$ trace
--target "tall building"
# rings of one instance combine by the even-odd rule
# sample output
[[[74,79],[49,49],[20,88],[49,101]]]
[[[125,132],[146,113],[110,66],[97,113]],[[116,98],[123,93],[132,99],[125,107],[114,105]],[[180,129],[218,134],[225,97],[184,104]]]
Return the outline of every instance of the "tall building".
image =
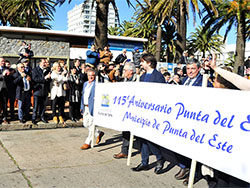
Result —
[[[89,2],[84,5],[84,10],[83,8],[83,4],[77,5],[71,10],[67,12],[68,24],[68,32],[85,33],[94,34],[95,32],[96,11],[96,3],[95,3],[93,8],[91,7],[92,3],[92,1],[90,0]],[[114,9],[112,5],[113,4],[109,4],[108,23],[108,27],[111,27],[109,26],[115,27],[118,23],[118,19],[116,18]]]

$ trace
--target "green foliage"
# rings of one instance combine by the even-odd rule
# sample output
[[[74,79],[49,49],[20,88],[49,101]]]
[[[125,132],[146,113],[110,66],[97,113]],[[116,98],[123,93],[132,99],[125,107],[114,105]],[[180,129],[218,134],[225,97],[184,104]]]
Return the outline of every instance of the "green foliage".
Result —
[[[235,53],[228,53],[229,57],[228,56],[224,63],[226,66],[234,67],[235,61],[235,57],[236,59]]]
[[[202,57],[205,57],[205,53],[207,52],[211,53],[211,51],[216,51],[216,52],[221,54],[222,52],[222,48],[224,48],[223,44],[224,45],[222,37],[221,35],[211,33],[210,29],[209,28],[207,29],[200,26],[194,30],[197,32],[192,32],[190,37],[189,37],[187,46],[189,51],[190,52],[194,54],[194,53],[198,52],[198,51],[202,53]]]
[[[54,4],[55,6],[55,1],[53,0],[7,0],[3,2],[1,0],[0,5],[0,14],[1,12],[0,20],[2,25],[6,25],[8,24],[12,26],[27,27],[39,28],[43,28],[50,29],[51,27],[50,25],[45,22],[53,20],[53,14],[55,11]]]

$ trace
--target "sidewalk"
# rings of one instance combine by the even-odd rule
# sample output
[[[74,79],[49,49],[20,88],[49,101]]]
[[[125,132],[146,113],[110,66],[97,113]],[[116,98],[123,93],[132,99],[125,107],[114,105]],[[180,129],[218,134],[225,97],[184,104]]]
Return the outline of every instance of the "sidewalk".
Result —
[[[0,124],[0,131],[10,131],[19,130],[38,129],[51,129],[69,127],[82,127],[83,125],[82,119],[81,118],[78,122],[74,122],[70,120],[69,113],[69,107],[68,109],[69,104],[67,101],[65,104],[65,114],[67,118],[65,118],[65,124],[57,124],[52,121],[52,115],[51,117],[52,112],[50,106],[47,106],[45,114],[49,123],[44,123],[41,121],[38,122],[37,125],[33,125],[31,121],[32,120],[30,120],[25,123],[20,123],[17,117],[17,107],[15,110],[15,117],[16,117],[14,121],[10,119],[8,124]],[[32,117],[32,108],[31,106],[30,114]]]
[[[181,180],[175,181],[174,174],[178,172],[179,168],[168,161],[165,162],[163,172],[158,175],[154,174],[155,157],[150,155],[150,171],[134,172],[129,168],[137,166],[140,162],[140,154],[133,148],[133,156],[131,160],[131,165],[127,166],[127,159],[117,159],[112,158],[113,154],[120,152],[121,146],[121,133],[116,131],[100,127],[105,134],[100,144],[91,149],[84,151],[79,149],[88,134],[88,129],[84,128],[49,129],[43,130],[15,131],[1,131],[0,134],[0,180],[0,188],[8,187],[29,188],[109,188],[185,188]],[[204,188],[208,187],[204,179],[202,179],[193,186],[196,188]],[[171,158],[170,154],[168,157],[167,160]]]

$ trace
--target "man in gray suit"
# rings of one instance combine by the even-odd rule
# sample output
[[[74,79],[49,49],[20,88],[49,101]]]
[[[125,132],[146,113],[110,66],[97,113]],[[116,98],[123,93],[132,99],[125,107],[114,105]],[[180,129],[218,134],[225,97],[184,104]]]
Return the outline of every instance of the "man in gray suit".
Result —
[[[0,100],[2,103],[3,116],[2,114],[3,120],[2,118],[3,123],[8,123],[7,118],[7,86],[5,81],[5,77],[9,75],[10,74],[9,70],[5,67],[5,59],[2,57],[0,57]]]

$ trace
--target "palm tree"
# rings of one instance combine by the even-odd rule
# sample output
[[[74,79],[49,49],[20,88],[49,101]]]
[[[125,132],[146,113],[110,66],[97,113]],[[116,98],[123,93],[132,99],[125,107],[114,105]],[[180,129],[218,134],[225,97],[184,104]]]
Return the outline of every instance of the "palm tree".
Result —
[[[162,26],[164,22],[167,18],[169,18],[174,1],[166,0],[144,0],[144,4],[142,4],[137,1],[139,5],[141,8],[141,13],[140,11],[137,21],[143,20],[142,23],[151,22],[152,22],[157,26],[156,43],[156,50],[155,54],[157,61],[160,61],[161,50],[162,44],[161,45],[162,39]]]
[[[194,30],[196,30],[196,32],[192,32],[191,35],[188,40],[188,49],[193,53],[197,52],[198,51],[202,52],[202,57],[205,58],[205,53],[208,52],[214,51],[219,52],[221,55],[222,51],[221,49],[224,48],[222,39],[223,37],[217,34],[212,34],[210,31],[210,29],[205,30],[200,26]]]
[[[143,22],[143,20],[140,21],[136,20],[138,21],[130,22],[125,22],[129,24],[124,25],[126,26],[122,25],[123,34],[122,36],[136,37],[141,38],[147,38],[148,40],[148,41],[144,43],[144,49],[153,54],[155,53],[156,49],[155,50],[156,42],[156,37],[155,39],[156,33],[156,28],[153,23],[154,22]]]
[[[200,15],[200,12],[198,4],[198,0],[179,0],[181,1],[173,0],[144,0],[144,3],[148,6],[144,7],[144,4],[142,4],[137,1],[146,15],[146,16],[142,15],[142,19],[146,20],[144,21],[153,20],[157,26],[157,33],[156,52],[156,56],[157,60],[159,60],[161,49],[161,43],[162,25],[166,20],[170,21],[176,24],[177,32],[177,39],[176,48],[180,55],[185,50],[186,46],[186,37],[187,25],[187,21],[189,17],[189,8],[190,4],[193,12],[194,18],[195,21],[195,13],[197,10]],[[215,12],[216,14],[216,11],[213,6],[212,0],[200,0],[200,1],[205,7],[209,8]]]
[[[177,5],[176,12],[177,13],[173,12],[173,16],[175,13],[175,15],[177,22],[177,57],[179,57],[183,54],[182,53],[186,48],[186,44],[187,22],[188,20],[190,15],[189,12],[189,8],[191,5],[191,9],[193,13],[194,18],[193,16],[194,23],[195,25],[196,19],[195,14],[196,16],[196,11],[198,12],[199,16],[201,16],[201,12],[200,11],[198,2],[199,2],[205,7],[209,10],[211,10],[213,11],[215,15],[217,15],[217,11],[214,6],[212,0],[199,0],[201,1],[195,0],[190,0],[192,1],[186,0],[179,0],[181,1],[176,1]]]
[[[165,21],[163,25],[162,40],[162,46],[164,50],[163,49],[162,55],[164,58],[166,62],[173,62],[175,58],[176,53],[176,49],[177,43],[176,45],[177,37],[176,27],[174,23],[169,21]]]
[[[226,40],[228,32],[229,32],[234,24],[237,28],[236,51],[236,55],[234,68],[234,72],[238,72],[238,67],[243,65],[244,63],[245,47],[246,40],[249,35],[250,34],[246,31],[250,26],[249,20],[250,14],[250,4],[249,0],[235,0],[231,1],[227,0],[223,1],[222,5],[220,0],[216,0],[216,4],[215,4],[219,14],[217,18],[212,12],[206,11],[208,12],[207,14],[201,22],[205,23],[206,27],[211,27],[211,32],[219,32],[221,28],[225,25],[227,26],[226,31],[224,36],[224,40]]]
[[[55,4],[54,0],[18,0],[15,1],[11,0],[6,0],[8,1],[4,1],[4,3],[0,2],[0,18],[2,25],[7,25],[8,23],[13,26],[27,27],[46,28],[51,28],[51,26],[45,23],[48,21],[53,20],[53,12],[55,11],[54,4]]]
[[[112,26],[108,28],[108,34],[111,35],[120,36],[122,34],[120,30],[120,27],[115,26],[117,27],[112,27]]]
[[[1,25],[6,26],[8,21],[8,14],[7,9],[8,11],[9,2],[5,2],[1,1],[0,4],[0,17]]]
[[[107,34],[108,30],[108,21],[107,23],[108,16],[108,12],[109,4],[111,3],[114,8],[116,16],[119,20],[118,10],[116,5],[115,0],[84,0],[83,5],[83,10],[85,4],[92,1],[92,8],[94,7],[94,3],[96,3],[96,16],[95,35],[95,42],[94,42],[98,49],[99,48],[103,48],[108,42]],[[62,5],[66,0],[57,0],[56,4]],[[130,1],[131,0],[126,0],[128,4],[128,6],[133,6]],[[72,0],[68,0],[69,4]]]

